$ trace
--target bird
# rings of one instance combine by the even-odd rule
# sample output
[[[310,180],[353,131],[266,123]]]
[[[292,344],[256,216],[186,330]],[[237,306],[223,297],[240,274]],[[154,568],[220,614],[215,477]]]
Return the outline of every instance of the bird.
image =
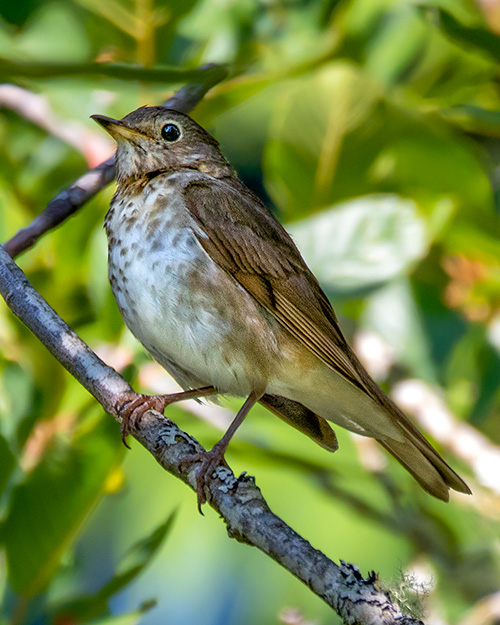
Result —
[[[133,392],[120,406],[123,441],[150,407],[163,412],[169,404],[183,399],[227,395],[246,398],[222,439],[210,450],[192,456],[199,463],[196,486],[199,510],[207,500],[207,486],[217,466],[225,463],[224,455],[230,440],[253,406],[258,402],[329,451],[337,451],[338,443],[332,424],[378,441],[416,480],[426,492],[443,501],[449,500],[449,489],[470,495],[470,488],[446,462],[411,421],[371,378],[345,339],[330,302],[284,227],[240,178],[224,156],[216,139],[188,115],[160,106],[142,106],[118,120],[100,114],[91,116],[116,140],[116,190],[104,221],[108,240],[108,276],[120,313],[131,332],[184,390],[176,394],[151,396]]]

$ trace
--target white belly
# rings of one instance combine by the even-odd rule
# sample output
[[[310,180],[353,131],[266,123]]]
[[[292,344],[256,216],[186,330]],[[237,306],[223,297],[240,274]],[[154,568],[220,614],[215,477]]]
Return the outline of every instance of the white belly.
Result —
[[[245,395],[256,387],[265,388],[267,383],[265,370],[270,350],[277,349],[268,326],[263,333],[262,323],[268,323],[257,313],[256,305],[249,295],[220,269],[201,248],[193,232],[194,223],[189,223],[186,210],[173,194],[159,216],[150,218],[148,213],[155,204],[157,193],[151,192],[145,202],[117,206],[107,225],[114,239],[109,252],[109,275],[114,295],[127,326],[151,354],[185,386],[213,384],[223,392]],[[152,219],[157,219],[156,228],[151,227]],[[225,292],[221,307],[221,290]],[[178,369],[188,375],[179,375]],[[200,289],[200,276],[204,283]],[[139,217],[129,221],[134,214]]]

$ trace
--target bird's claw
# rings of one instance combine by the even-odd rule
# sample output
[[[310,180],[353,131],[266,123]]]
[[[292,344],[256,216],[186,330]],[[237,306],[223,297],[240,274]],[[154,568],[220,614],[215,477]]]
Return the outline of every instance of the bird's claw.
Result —
[[[140,423],[142,416],[149,410],[155,410],[163,414],[167,406],[170,402],[168,400],[168,395],[164,395],[152,396],[138,393],[134,393],[127,399],[121,402],[117,408],[117,412],[121,418],[121,437],[125,446],[130,449],[126,440],[131,431],[137,429]]]
[[[210,451],[203,451],[196,453],[189,457],[182,460],[178,465],[181,470],[196,463],[201,463],[196,475],[196,487],[198,511],[203,515],[202,509],[202,505],[207,502],[205,488],[209,483],[217,466],[228,466],[224,458],[224,448],[220,447],[216,444]]]

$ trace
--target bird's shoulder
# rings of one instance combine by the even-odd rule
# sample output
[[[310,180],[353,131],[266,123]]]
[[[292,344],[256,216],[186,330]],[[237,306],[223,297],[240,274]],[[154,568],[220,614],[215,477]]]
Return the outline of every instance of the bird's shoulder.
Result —
[[[220,239],[221,246],[227,246],[226,255],[232,251],[237,255],[232,259],[234,267],[252,273],[266,273],[277,276],[298,271],[309,271],[291,237],[255,194],[238,178],[232,175],[218,180],[210,176],[199,175],[183,181],[183,195],[187,208],[206,233]]]

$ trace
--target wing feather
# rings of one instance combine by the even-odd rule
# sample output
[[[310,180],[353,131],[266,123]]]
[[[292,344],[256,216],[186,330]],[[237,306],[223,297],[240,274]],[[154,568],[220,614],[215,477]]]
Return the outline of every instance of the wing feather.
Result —
[[[405,432],[405,442],[388,438],[379,438],[380,443],[404,465],[427,491],[442,499],[447,499],[447,486],[466,494],[471,492],[468,486],[446,463],[405,415],[383,392],[369,376],[343,337],[332,307],[316,279],[308,268],[291,238],[281,225],[241,181],[233,177],[223,181],[203,179],[189,182],[184,189],[186,206],[199,226],[199,243],[217,264],[229,274],[296,338],[322,361],[367,395],[387,412],[388,417]],[[290,404],[277,411],[276,399],[266,403],[268,407],[290,423],[333,450],[336,446],[335,434],[325,429],[326,421],[317,415],[310,420],[307,407],[297,409]],[[320,435],[312,431],[319,427]]]
[[[254,196],[244,187],[236,188],[228,184],[205,180],[192,182],[184,190],[186,205],[205,236],[198,237],[200,243],[210,256],[264,307],[294,336],[328,366],[334,369],[353,384],[364,390],[363,380],[358,367],[346,353],[346,342],[341,332],[331,305],[288,234]]]

